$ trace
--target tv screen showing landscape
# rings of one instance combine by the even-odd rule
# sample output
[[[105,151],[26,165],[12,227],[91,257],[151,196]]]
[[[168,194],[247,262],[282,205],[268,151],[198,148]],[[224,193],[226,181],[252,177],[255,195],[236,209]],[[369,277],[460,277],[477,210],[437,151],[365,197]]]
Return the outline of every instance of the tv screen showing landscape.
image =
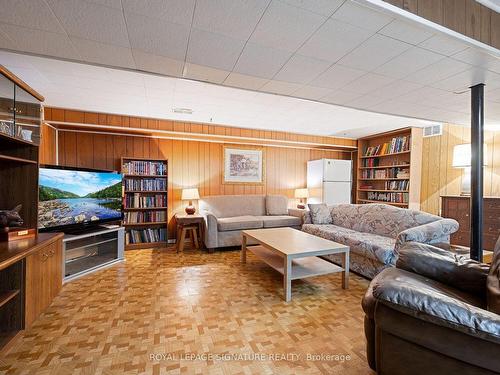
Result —
[[[122,204],[121,195],[122,189],[121,174],[112,172],[106,172],[83,170],[42,167],[39,173],[39,216],[38,225],[40,230],[46,230],[68,226],[95,224],[107,221],[121,220],[122,216],[121,209]]]

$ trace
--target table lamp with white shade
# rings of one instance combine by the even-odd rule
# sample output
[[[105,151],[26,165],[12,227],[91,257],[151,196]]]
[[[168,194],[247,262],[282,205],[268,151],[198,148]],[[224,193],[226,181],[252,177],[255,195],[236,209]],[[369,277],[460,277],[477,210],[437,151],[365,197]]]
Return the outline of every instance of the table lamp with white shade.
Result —
[[[189,201],[189,205],[187,206],[185,210],[188,215],[193,215],[196,211],[196,209],[191,201],[200,199],[199,193],[197,188],[189,188],[187,189],[183,189],[182,191],[181,200],[187,200]]]
[[[452,167],[457,168],[463,168],[465,172],[462,180],[461,195],[470,195],[471,191],[471,144],[460,144],[454,146],[453,150],[453,154]],[[484,144],[483,153],[483,166],[487,166],[487,162],[486,158],[487,150],[486,144]]]
[[[308,198],[309,194],[308,193],[308,189],[306,188],[301,188],[299,189],[295,189],[295,198],[299,199],[299,203],[300,202],[297,206],[297,208],[301,209],[305,209],[304,201],[303,200]]]

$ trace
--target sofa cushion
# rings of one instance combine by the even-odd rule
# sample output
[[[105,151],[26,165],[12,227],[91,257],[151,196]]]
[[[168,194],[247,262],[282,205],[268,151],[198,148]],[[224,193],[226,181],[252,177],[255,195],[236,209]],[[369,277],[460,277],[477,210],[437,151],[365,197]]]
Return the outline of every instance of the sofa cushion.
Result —
[[[263,221],[263,227],[266,228],[284,227],[295,226],[301,226],[301,218],[293,216],[285,215],[281,215],[279,216],[258,216],[257,218]]]
[[[499,237],[496,244],[489,274],[487,280],[487,296],[488,310],[495,313],[500,315],[500,237]]]
[[[330,210],[326,204],[322,203],[323,204],[308,204],[309,209],[310,211],[311,219],[313,224],[332,224],[332,218],[330,214]]]
[[[267,215],[288,215],[288,198],[283,195],[266,195],[266,211]]]
[[[301,229],[308,233],[343,244],[349,246],[352,252],[368,258],[376,260],[386,265],[390,264],[394,264],[395,258],[394,248],[396,241],[395,239],[374,234],[354,231],[354,230],[334,225],[326,225],[304,224]]]
[[[441,217],[420,211],[395,207],[385,204],[340,204],[331,207],[332,224],[341,226],[361,232],[372,233],[388,237],[396,238],[398,234],[404,230],[442,219]]]
[[[208,196],[204,197],[199,201],[200,213],[203,215],[210,213],[219,218],[235,217],[240,216],[257,216],[266,215],[265,202],[265,195],[219,195],[217,196]]]
[[[235,230],[254,229],[263,228],[263,221],[255,216],[235,216],[237,217],[219,218],[217,220],[217,227],[219,231],[230,231]]]

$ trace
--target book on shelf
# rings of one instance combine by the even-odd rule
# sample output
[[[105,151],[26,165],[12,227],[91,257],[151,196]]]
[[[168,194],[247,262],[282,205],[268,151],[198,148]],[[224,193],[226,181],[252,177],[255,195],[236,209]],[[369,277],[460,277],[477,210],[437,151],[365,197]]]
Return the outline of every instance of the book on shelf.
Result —
[[[409,184],[409,180],[405,180],[401,181],[386,181],[385,184],[385,189],[388,190],[408,190]]]
[[[167,207],[167,198],[166,194],[162,194],[148,195],[145,196],[140,193],[134,193],[132,194],[127,194],[124,200],[124,208],[132,208]]]
[[[125,236],[126,244],[152,243],[159,242],[167,242],[167,230],[164,228],[147,228],[145,229],[132,229],[128,231]]]
[[[139,179],[127,178],[124,180],[125,190],[128,191],[167,191],[167,183],[166,179],[161,178],[147,179]]]
[[[403,203],[405,204],[409,202],[409,193],[391,192],[381,193],[383,192],[370,192],[368,193],[367,194],[367,199],[370,200],[383,202],[396,203]]]
[[[135,175],[150,175],[167,176],[167,166],[165,162],[159,161],[130,160],[130,161],[123,162],[122,169],[123,174]]]
[[[378,156],[391,154],[409,151],[411,142],[411,136],[406,136],[393,137],[390,142],[385,143],[373,146],[369,146],[366,150],[363,156]]]
[[[130,224],[139,223],[166,222],[166,211],[145,211],[143,212],[124,212],[124,219],[125,223]]]
[[[361,173],[361,178],[364,179],[382,179],[386,178],[386,170],[382,169],[380,170],[362,170]]]

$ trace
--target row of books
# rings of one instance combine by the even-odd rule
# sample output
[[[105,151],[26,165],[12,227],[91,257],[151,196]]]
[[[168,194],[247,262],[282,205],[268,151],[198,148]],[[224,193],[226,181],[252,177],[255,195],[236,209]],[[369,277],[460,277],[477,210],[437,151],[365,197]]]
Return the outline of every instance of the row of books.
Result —
[[[406,161],[401,161],[397,159],[392,161],[392,163],[388,165],[389,164],[382,164],[384,165],[379,164],[380,160],[381,159],[375,158],[369,158],[367,159],[362,159],[361,162],[361,167],[385,167],[390,168],[394,166],[392,165],[408,165],[410,164]]]
[[[167,175],[167,165],[163,162],[139,161],[128,161],[123,164],[122,168],[123,174],[142,175],[156,175],[163,176]]]
[[[124,208],[138,208],[159,207],[167,207],[167,194],[159,194],[147,196],[142,195],[138,193],[133,193],[135,194],[130,194],[126,195],[124,202]]]
[[[386,181],[385,184],[385,189],[388,190],[408,190],[409,184],[409,180],[404,180],[400,181]]]
[[[396,153],[407,151],[409,151],[411,142],[411,136],[398,136],[400,137],[395,137],[389,142],[373,146],[368,147],[364,155],[365,156],[377,156]]]
[[[409,199],[409,193],[396,193],[392,192],[388,193],[373,192],[369,192],[368,194],[367,192],[367,199],[370,200],[374,200],[383,202],[400,203],[408,203]]]
[[[166,221],[166,211],[146,211],[144,212],[124,212],[124,219],[126,223],[139,223],[158,222],[162,222]]]
[[[392,168],[388,170],[388,178],[409,178],[409,169],[407,168]]]
[[[364,179],[382,179],[387,178],[387,175],[386,170],[382,169],[383,170],[362,170],[361,173],[361,178]]]
[[[135,230],[135,229],[127,231],[125,236],[126,244],[146,243],[159,242],[167,241],[167,232],[166,228],[155,228],[151,229],[145,229]]]
[[[124,182],[125,186],[125,190],[140,191],[158,191],[162,190],[163,191],[167,190],[167,183],[166,179],[125,179]]]

